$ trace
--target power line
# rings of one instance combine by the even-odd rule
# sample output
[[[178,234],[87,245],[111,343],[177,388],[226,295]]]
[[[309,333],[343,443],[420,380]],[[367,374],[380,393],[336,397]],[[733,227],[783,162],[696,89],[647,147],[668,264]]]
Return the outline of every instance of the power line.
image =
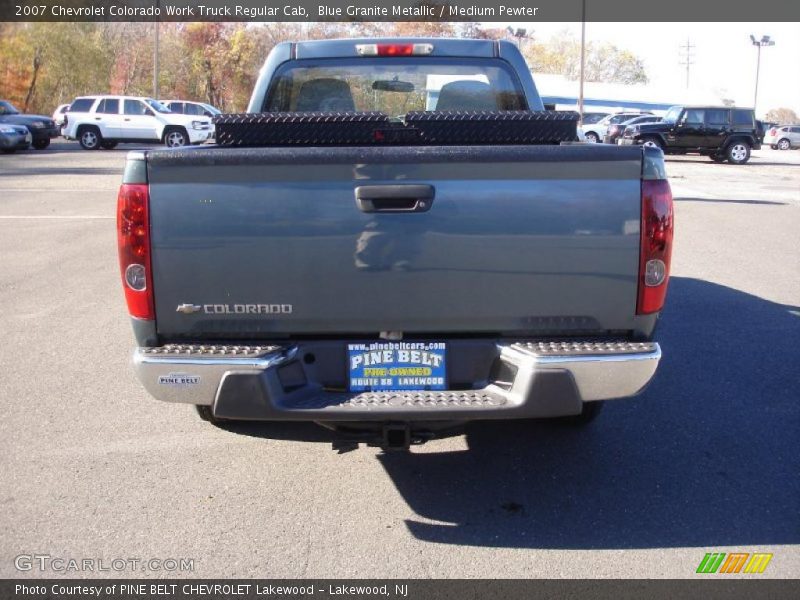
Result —
[[[695,49],[695,45],[692,44],[690,38],[687,38],[686,44],[679,47],[681,61],[678,64],[685,67],[686,71],[686,88],[689,89],[690,75],[690,66],[694,64],[693,60],[694,56],[693,50]]]

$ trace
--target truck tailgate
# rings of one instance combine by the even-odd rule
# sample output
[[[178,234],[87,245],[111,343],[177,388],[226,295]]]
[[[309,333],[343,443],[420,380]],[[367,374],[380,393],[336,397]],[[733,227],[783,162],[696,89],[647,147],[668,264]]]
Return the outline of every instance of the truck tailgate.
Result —
[[[358,335],[389,331],[428,333],[542,333],[618,331],[634,329],[640,240],[642,150],[638,147],[557,146],[206,148],[148,152],[153,283],[158,333],[166,339],[268,337],[299,335]],[[366,188],[365,195],[389,197],[357,201],[356,188]]]

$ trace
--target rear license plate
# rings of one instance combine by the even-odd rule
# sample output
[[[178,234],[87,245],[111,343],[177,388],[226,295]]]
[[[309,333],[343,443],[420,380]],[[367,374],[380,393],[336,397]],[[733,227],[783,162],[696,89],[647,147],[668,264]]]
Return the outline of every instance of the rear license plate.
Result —
[[[440,390],[446,389],[446,344],[442,342],[395,342],[382,341],[374,342],[348,344],[348,358],[349,390],[354,391]]]

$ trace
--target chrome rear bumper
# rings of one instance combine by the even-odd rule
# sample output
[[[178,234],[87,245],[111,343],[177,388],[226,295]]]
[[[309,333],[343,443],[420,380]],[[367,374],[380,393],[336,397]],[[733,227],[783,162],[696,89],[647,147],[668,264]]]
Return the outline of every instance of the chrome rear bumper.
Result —
[[[213,406],[213,413],[220,418],[313,421],[401,420],[412,421],[456,419],[463,420],[564,416],[581,413],[583,402],[629,397],[639,393],[652,379],[661,356],[659,345],[652,342],[519,341],[511,343],[495,343],[489,357],[491,372],[478,388],[440,391],[347,393],[323,388],[315,365],[302,360],[305,348],[296,345],[230,346],[171,345],[156,348],[138,348],[133,356],[137,376],[149,393],[160,400]]]

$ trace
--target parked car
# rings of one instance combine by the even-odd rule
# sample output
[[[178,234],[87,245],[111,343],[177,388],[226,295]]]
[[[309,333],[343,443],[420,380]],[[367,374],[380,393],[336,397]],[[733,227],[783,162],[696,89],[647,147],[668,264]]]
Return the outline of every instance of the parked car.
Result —
[[[21,113],[17,108],[7,101],[0,100],[0,124],[9,124],[25,126],[30,131],[32,138],[32,145],[35,149],[40,150],[47,148],[50,144],[51,139],[59,136],[60,132],[54,120],[46,116]]]
[[[55,122],[57,127],[60,129],[64,126],[65,122],[65,115],[71,104],[60,104],[55,110],[52,117]]]
[[[781,126],[781,123],[760,120],[758,122],[765,133],[772,128],[776,128]]]
[[[117,207],[121,280],[136,340],[135,371],[144,388],[158,400],[195,404],[202,419],[217,423],[236,419],[321,422],[388,449],[403,449],[431,438],[441,426],[476,420],[563,417],[576,423],[591,420],[605,400],[634,396],[651,380],[662,354],[652,337],[667,291],[673,233],[672,197],[660,151],[641,147],[564,143],[578,138],[572,113],[538,115],[544,109],[528,67],[516,44],[505,41],[426,39],[346,39],[277,44],[265,60],[246,113],[216,123],[221,146],[204,145],[182,152],[159,150],[129,154]],[[348,112],[348,118],[318,115],[322,110]],[[516,130],[514,137],[496,130]]]
[[[205,142],[212,133],[211,119],[201,116],[175,114],[155,100],[145,97],[101,95],[75,98],[66,115],[66,123],[63,130],[65,138],[78,140],[84,149],[91,150],[99,148],[112,149],[119,143],[150,142],[161,142],[170,148]]]
[[[13,153],[19,150],[23,150],[29,148],[32,142],[32,136],[27,127],[20,125],[15,125],[8,123],[0,123],[0,149],[4,153]]]
[[[180,100],[164,100],[159,101],[174,113],[191,115],[204,116],[212,118],[217,115],[221,114],[220,110],[209,104],[200,102]]]
[[[613,124],[609,126],[606,134],[603,139],[603,143],[613,144],[617,144],[617,139],[621,137],[626,127],[637,124],[659,122],[661,118],[654,115],[646,115],[633,118],[618,124]]]
[[[758,134],[758,129],[753,109],[718,106],[674,106],[666,113],[661,122],[636,125],[626,128],[620,141],[621,144],[637,144],[660,148],[666,154],[696,153],[708,156],[717,163],[727,161],[733,164],[744,164],[749,160],[752,149],[759,149],[761,145]]]
[[[622,112],[608,115],[597,122],[592,124],[582,126],[582,130],[586,138],[586,141],[596,143],[601,142],[606,134],[609,126],[621,123],[636,117],[646,115],[652,115],[652,113],[646,112],[632,112]]]
[[[178,100],[161,101],[166,106],[174,113],[193,115],[201,115],[212,119],[216,116],[223,113],[220,110],[210,104],[198,102]],[[215,139],[215,131],[212,123],[212,129],[211,138]]]
[[[581,122],[584,125],[588,125],[596,123],[610,114],[606,112],[583,112]]]
[[[769,145],[772,149],[787,150],[800,147],[800,125],[786,125],[771,128],[767,131],[764,137],[764,144]]]

